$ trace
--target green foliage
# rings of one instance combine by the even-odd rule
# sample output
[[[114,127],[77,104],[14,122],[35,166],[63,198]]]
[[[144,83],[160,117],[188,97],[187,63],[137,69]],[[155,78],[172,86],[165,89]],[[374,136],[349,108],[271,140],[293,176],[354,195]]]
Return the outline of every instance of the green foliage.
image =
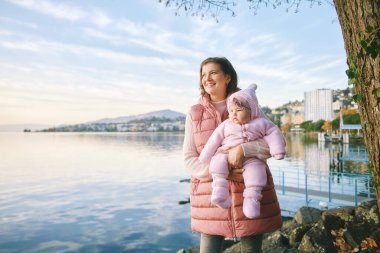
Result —
[[[321,132],[322,130],[322,126],[324,125],[325,121],[326,120],[319,120],[315,122],[309,121],[302,122],[300,125],[301,128],[305,129],[306,132]],[[360,116],[359,114],[350,114],[346,115],[343,115],[343,120],[345,124],[359,124],[361,123]],[[332,130],[338,130],[340,126],[340,118],[338,117],[331,121],[332,126]]]
[[[272,109],[268,108],[270,107],[265,106],[261,108],[264,113],[264,114],[268,115],[272,113]]]
[[[334,130],[338,130],[340,127],[340,118],[338,117],[336,118],[332,121],[332,129]]]
[[[359,39],[359,43],[362,47],[357,55],[353,57],[351,55],[348,60],[349,64],[349,68],[346,70],[346,74],[349,79],[348,85],[366,85],[358,82],[363,71],[364,63],[368,57],[375,59],[380,55],[380,27],[374,27],[368,24],[365,29],[365,36]],[[372,93],[376,97],[377,103],[380,103],[380,88],[375,88]],[[353,96],[353,100],[358,103],[363,101],[363,94],[357,94]],[[358,59],[363,61],[361,69],[358,68]]]
[[[323,119],[316,121],[318,122],[313,123],[314,125],[314,129],[313,129],[314,131],[319,132],[323,131],[322,128],[323,124],[324,126],[325,120],[321,120]]]
[[[300,127],[304,129],[305,129],[306,132],[318,132],[322,131],[322,126],[324,125],[325,121],[323,120],[319,120],[315,122],[310,121],[306,121],[300,124]]]
[[[360,114],[356,113],[358,114],[353,114],[343,115],[343,122],[346,124],[360,124],[361,122],[360,118]]]
[[[308,131],[313,131],[313,125],[312,121],[304,121],[306,122],[302,122],[300,125],[301,128],[305,129],[305,131],[310,132]]]
[[[355,102],[358,103],[361,101],[362,101],[363,97],[361,94],[354,94],[356,95],[352,95],[354,96],[352,97]]]

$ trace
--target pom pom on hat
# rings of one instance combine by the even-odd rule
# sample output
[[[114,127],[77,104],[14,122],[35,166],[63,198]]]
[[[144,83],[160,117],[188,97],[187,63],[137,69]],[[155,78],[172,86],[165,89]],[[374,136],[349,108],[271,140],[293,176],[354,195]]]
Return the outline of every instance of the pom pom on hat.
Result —
[[[251,83],[253,84],[250,84],[248,88],[250,88],[256,90],[257,90],[257,84],[255,83]]]

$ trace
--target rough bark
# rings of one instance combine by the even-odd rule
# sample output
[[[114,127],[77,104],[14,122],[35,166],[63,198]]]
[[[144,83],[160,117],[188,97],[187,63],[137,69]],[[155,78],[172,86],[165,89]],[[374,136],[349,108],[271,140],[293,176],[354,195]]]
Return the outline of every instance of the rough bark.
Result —
[[[353,63],[357,69],[358,75],[356,79],[355,88],[356,94],[361,95],[361,100],[358,102],[362,128],[370,162],[372,177],[374,183],[377,201],[378,210],[380,210],[380,179],[379,175],[380,167],[380,106],[377,100],[378,94],[373,94],[375,89],[380,87],[380,55],[377,55],[374,59],[370,56],[358,57],[363,47],[360,43],[361,39],[368,37],[368,32],[365,27],[369,26],[380,29],[380,1],[376,0],[333,0],[337,12],[343,35],[346,52],[349,66]],[[380,39],[378,35],[372,38],[380,44]]]

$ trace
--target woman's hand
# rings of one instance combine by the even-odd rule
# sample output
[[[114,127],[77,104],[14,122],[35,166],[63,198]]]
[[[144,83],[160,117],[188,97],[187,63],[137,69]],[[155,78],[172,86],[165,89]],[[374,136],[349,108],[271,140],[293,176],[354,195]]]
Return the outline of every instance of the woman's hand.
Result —
[[[243,149],[241,146],[242,145],[238,145],[234,147],[229,149],[230,150],[225,151],[225,153],[228,153],[228,158],[230,173],[228,177],[228,179],[235,181],[243,181],[243,177],[242,174],[244,170],[242,169],[243,165],[244,154]]]
[[[232,169],[240,169],[243,167],[244,153],[243,149],[241,145],[238,145],[234,147],[229,149],[226,151],[228,154],[228,160],[229,164]]]

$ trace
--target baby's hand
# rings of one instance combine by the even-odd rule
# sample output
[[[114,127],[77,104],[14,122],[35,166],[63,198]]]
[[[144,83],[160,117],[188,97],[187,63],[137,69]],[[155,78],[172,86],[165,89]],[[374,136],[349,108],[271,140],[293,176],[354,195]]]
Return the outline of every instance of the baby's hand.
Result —
[[[275,154],[274,157],[275,159],[279,160],[284,159],[285,154]]]

